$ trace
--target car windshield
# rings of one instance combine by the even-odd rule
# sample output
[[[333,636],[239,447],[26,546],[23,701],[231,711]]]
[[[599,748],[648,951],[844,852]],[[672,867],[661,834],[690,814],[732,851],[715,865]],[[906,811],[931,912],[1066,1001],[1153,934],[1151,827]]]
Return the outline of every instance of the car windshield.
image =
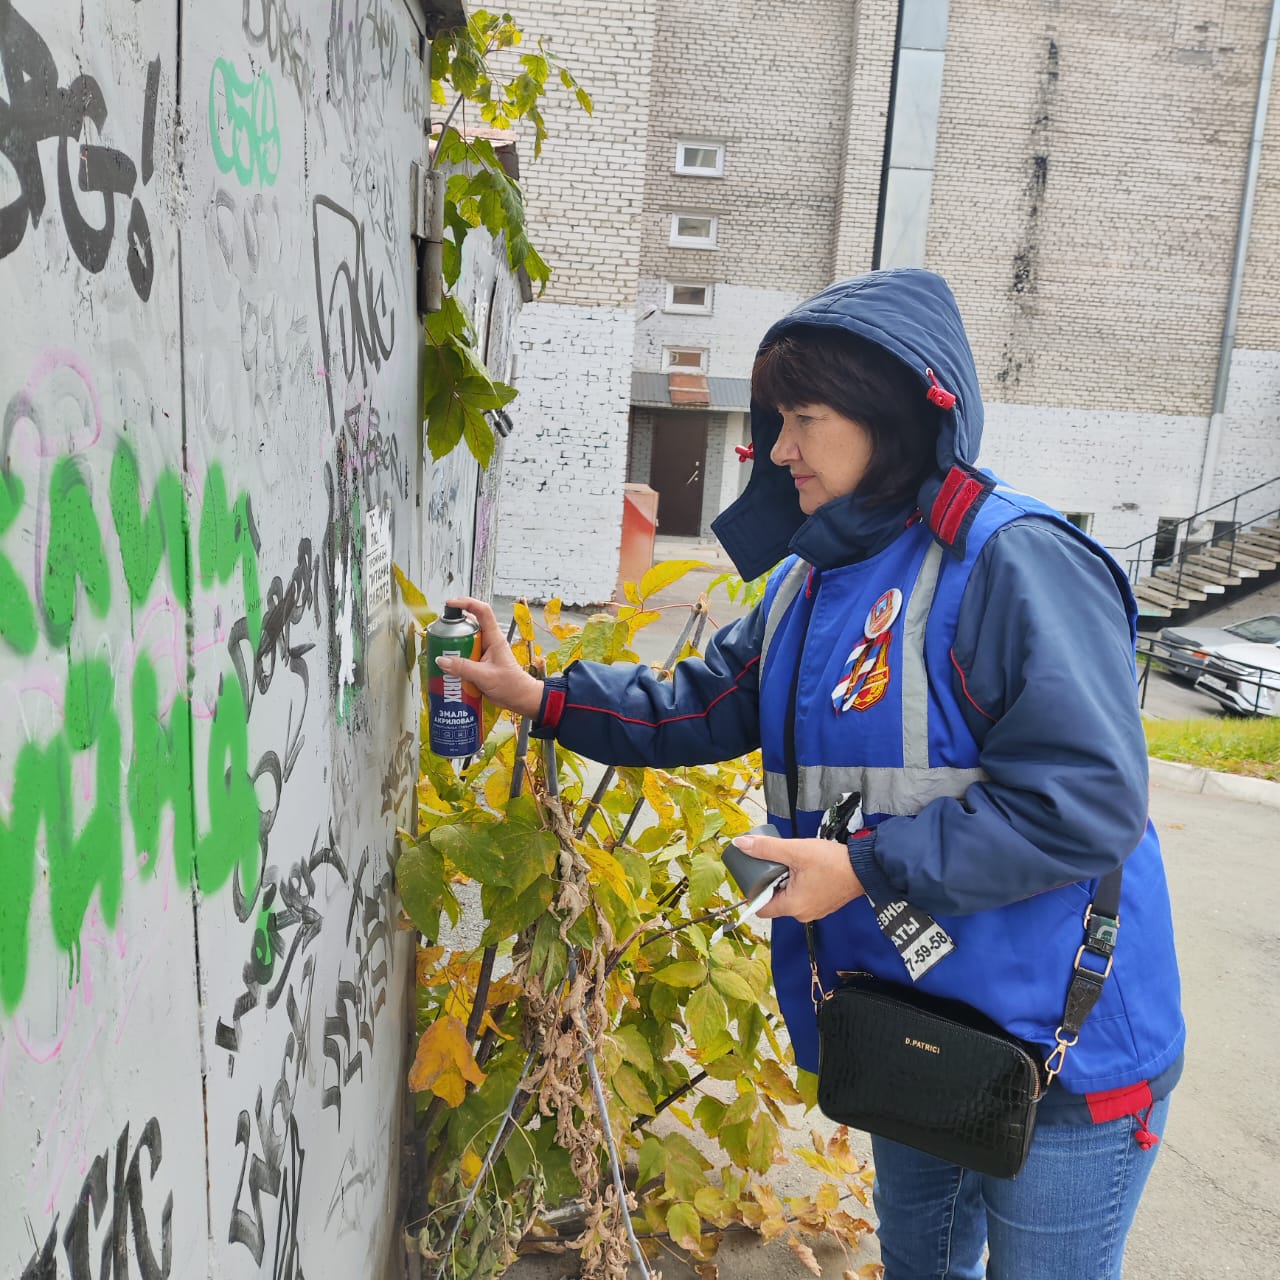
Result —
[[[1224,629],[1247,641],[1268,644],[1280,644],[1280,615],[1268,615],[1230,625]]]

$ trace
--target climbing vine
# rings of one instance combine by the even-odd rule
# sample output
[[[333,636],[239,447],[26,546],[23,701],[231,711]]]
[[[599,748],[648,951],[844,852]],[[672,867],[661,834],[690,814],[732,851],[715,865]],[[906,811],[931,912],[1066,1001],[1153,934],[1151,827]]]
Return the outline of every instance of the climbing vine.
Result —
[[[523,272],[540,293],[545,288],[551,269],[528,240],[523,192],[489,139],[470,135],[460,124],[469,106],[487,130],[509,130],[524,121],[533,127],[535,158],[539,157],[548,128],[541,108],[551,79],[556,79],[586,113],[592,112],[592,99],[540,38],[530,49],[510,14],[474,10],[465,25],[437,34],[431,48],[432,101],[448,110],[434,142],[432,168],[449,174],[444,187],[443,277],[446,288],[456,285],[461,269],[463,244],[469,231],[480,226],[504,246],[509,268]],[[515,388],[493,378],[478,353],[469,318],[453,298],[446,296],[440,309],[426,321],[427,365],[424,409],[428,450],[438,460],[463,442],[482,467],[488,465],[494,449],[494,433],[488,415],[503,408],[516,395]]]
[[[787,1155],[786,1135],[812,1100],[810,1078],[794,1085],[762,939],[749,922],[733,927],[737,898],[719,856],[726,841],[762,820],[754,795],[761,781],[759,756],[699,768],[605,770],[553,744],[530,744],[528,722],[487,708],[482,751],[462,767],[422,751],[417,836],[405,833],[396,875],[405,911],[423,940],[417,960],[419,1043],[409,1080],[420,1101],[423,1200],[411,1226],[412,1244],[426,1260],[424,1275],[468,1279],[501,1275],[521,1247],[573,1249],[588,1280],[625,1276],[631,1248],[621,1202],[631,1207],[635,1234],[651,1258],[679,1250],[715,1277],[714,1253],[724,1230],[749,1227],[767,1240],[779,1237],[818,1275],[805,1235],[823,1232],[854,1248],[866,1232],[869,1173],[853,1154],[844,1131],[795,1143],[792,1154],[824,1176],[812,1196],[782,1197],[771,1182]],[[535,616],[523,603],[515,607],[512,649],[530,669],[557,672],[576,659],[636,662],[635,636],[658,617],[652,598],[683,575],[693,562],[671,562],[651,568],[617,611],[570,623],[554,600]],[[466,893],[477,894],[485,929],[475,950],[448,948],[438,940],[460,918]],[[701,597],[667,665],[698,653],[708,605]],[[399,574],[400,592],[422,620],[431,617],[421,594]]]

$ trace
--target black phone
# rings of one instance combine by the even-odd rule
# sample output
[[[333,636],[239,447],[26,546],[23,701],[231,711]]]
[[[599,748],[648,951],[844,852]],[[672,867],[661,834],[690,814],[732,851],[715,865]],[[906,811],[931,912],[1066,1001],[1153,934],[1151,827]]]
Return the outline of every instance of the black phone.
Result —
[[[789,875],[789,868],[786,864],[750,855],[731,843],[723,849],[722,860],[745,898],[753,900],[770,887],[777,884]],[[744,834],[778,837],[779,833],[773,824],[763,824]]]

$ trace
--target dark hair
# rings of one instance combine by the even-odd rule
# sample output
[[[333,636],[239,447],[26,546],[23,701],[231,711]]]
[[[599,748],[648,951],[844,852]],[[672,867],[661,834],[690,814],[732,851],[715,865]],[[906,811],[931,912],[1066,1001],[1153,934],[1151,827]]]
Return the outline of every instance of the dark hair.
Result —
[[[857,489],[871,502],[890,503],[914,496],[924,479],[934,468],[939,425],[938,410],[926,400],[926,389],[922,377],[873,342],[846,331],[806,327],[792,329],[760,352],[752,369],[751,398],[778,411],[808,404],[824,404],[865,427],[871,436],[872,460]]]

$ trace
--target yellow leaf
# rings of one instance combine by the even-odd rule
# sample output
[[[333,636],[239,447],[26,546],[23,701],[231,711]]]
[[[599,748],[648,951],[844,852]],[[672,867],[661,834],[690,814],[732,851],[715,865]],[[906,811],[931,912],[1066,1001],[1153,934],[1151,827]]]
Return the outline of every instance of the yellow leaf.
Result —
[[[578,847],[589,869],[589,878],[593,884],[605,883],[628,905],[633,904],[633,897],[626,873],[620,862],[607,851],[585,843],[580,843]]]
[[[436,615],[429,607],[426,597],[408,578],[394,562],[392,566],[394,576],[400,590],[402,598],[417,622],[424,626],[433,621]]]
[[[436,976],[440,963],[445,953],[444,947],[436,946],[420,947],[417,952],[416,961],[416,981],[418,985],[431,985],[431,979]]]
[[[481,1085],[486,1078],[476,1063],[466,1035],[465,1024],[458,1018],[446,1015],[433,1022],[422,1035],[409,1076],[410,1089],[416,1092],[430,1091],[451,1106],[459,1106],[466,1097],[466,1084]]]
[[[675,810],[664,789],[662,783],[654,770],[646,769],[643,776],[642,789],[645,798],[661,819],[666,820],[672,817]]]
[[[472,1185],[479,1174],[483,1166],[482,1158],[473,1150],[469,1149],[464,1152],[460,1162],[460,1168],[465,1185]]]
[[[530,610],[525,600],[519,600],[513,606],[513,616],[516,623],[519,635],[527,642],[532,642],[534,638],[534,630]]]
[[[668,587],[694,569],[708,567],[705,561],[691,560],[674,560],[658,563],[645,572],[638,585],[638,594],[644,599]]]
[[[763,1241],[767,1243],[786,1232],[789,1224],[784,1216],[780,1213],[775,1215],[766,1215],[758,1228]]]
[[[788,1246],[799,1261],[811,1274],[821,1277],[822,1271],[811,1248],[794,1236],[787,1240]]]
[[[824,1183],[819,1186],[815,1201],[818,1208],[827,1211],[835,1211],[839,1205],[839,1191],[833,1183]]]
[[[557,598],[551,600],[546,603],[543,614],[545,627],[553,634],[557,634],[562,605],[561,599]]]

